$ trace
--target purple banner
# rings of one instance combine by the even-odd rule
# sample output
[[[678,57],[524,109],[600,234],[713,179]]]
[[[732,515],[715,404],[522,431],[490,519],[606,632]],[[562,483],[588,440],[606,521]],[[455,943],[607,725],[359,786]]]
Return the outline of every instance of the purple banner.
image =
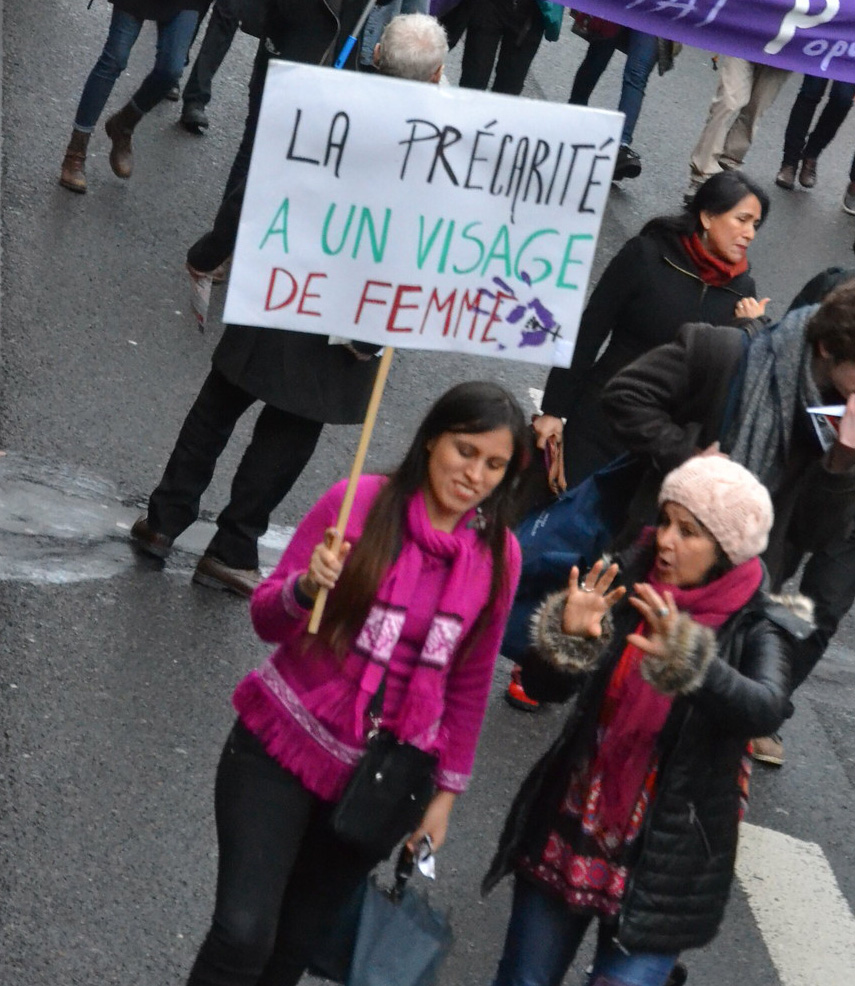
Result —
[[[732,55],[816,76],[855,82],[855,0],[559,0],[566,6],[661,37],[721,54]],[[454,6],[453,0],[435,0],[433,7]]]

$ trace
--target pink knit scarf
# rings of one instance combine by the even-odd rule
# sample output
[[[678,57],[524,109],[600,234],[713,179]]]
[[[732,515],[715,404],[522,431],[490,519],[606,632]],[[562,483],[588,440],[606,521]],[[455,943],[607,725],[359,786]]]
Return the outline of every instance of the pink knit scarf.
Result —
[[[360,690],[355,709],[357,732],[361,731],[371,699],[379,687],[402,631],[412,597],[417,590],[426,556],[448,559],[451,568],[398,717],[406,733],[398,737],[422,748],[428,748],[436,737],[442,705],[441,688],[450,663],[487,601],[491,582],[492,562],[490,549],[475,527],[476,511],[468,511],[450,534],[436,530],[428,518],[423,491],[418,491],[408,502],[402,551],[381,584],[374,602],[352,649],[366,661],[360,682]]]
[[[643,679],[640,672],[641,650],[627,644],[610,680],[601,712],[602,740],[595,755],[591,776],[603,778],[599,815],[600,828],[607,833],[617,834],[625,831],[653,760],[656,742],[670,711],[673,698],[659,692]],[[682,588],[661,584],[649,573],[646,580],[662,597],[666,591],[672,593],[678,610],[688,613],[695,622],[716,630],[732,615],[748,603],[761,584],[763,572],[760,560],[753,558],[727,572],[718,579],[701,587]],[[636,632],[650,633],[643,621]]]

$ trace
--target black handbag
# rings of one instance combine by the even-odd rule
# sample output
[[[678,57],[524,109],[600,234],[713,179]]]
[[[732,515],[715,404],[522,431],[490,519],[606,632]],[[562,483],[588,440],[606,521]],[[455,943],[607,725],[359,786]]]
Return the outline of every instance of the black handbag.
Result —
[[[378,859],[387,859],[399,841],[417,827],[434,793],[433,776],[437,760],[435,756],[399,740],[388,730],[375,728],[370,736],[367,748],[331,817],[332,829],[341,840]]]

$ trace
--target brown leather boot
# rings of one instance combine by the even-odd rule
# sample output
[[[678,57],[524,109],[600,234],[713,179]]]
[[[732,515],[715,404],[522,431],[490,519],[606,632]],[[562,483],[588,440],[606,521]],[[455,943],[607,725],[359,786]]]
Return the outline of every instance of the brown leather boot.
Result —
[[[87,184],[85,170],[85,164],[90,134],[74,129],[63,159],[59,181],[62,186],[74,192],[82,194],[87,191]]]
[[[106,121],[105,128],[107,135],[112,142],[112,146],[109,157],[111,167],[115,175],[123,179],[127,179],[131,177],[133,169],[133,158],[131,137],[137,124],[144,115],[129,101],[124,107]]]

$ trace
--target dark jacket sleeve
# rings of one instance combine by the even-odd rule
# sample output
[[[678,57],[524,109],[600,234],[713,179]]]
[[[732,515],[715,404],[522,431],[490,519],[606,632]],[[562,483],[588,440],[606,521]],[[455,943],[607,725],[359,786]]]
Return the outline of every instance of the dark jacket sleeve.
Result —
[[[549,373],[542,403],[542,411],[557,417],[568,417],[574,407],[580,382],[584,381],[602,346],[616,325],[623,307],[632,297],[645,268],[643,261],[643,244],[640,237],[635,237],[626,243],[606,268],[593,292],[583,313],[570,368],[554,367]]]
[[[778,729],[787,715],[790,690],[790,667],[796,641],[790,632],[767,618],[761,617],[747,630],[741,640],[738,669],[720,658],[711,662],[701,688],[691,696],[691,700],[711,715],[722,728],[747,738],[769,735]]]
[[[650,455],[657,468],[664,474],[675,468],[695,453],[699,434],[703,429],[711,442],[716,438],[731,378],[741,354],[743,331],[738,328],[700,324],[689,324],[681,327],[674,341],[652,350],[615,375],[603,391],[602,406],[615,431],[629,451]]]
[[[630,451],[651,455],[658,469],[664,473],[671,470],[691,456],[695,452],[694,434],[686,430],[683,415],[692,395],[691,337],[704,328],[700,326],[684,326],[673,342],[656,348],[638,359],[616,375],[607,385],[602,394],[602,406],[616,433]]]
[[[835,460],[835,449],[831,449],[819,460],[809,467],[801,483],[797,503],[790,524],[788,537],[804,551],[812,552],[822,550],[849,537],[855,527],[855,465],[840,469],[839,463],[849,456],[837,454],[837,464]]]

